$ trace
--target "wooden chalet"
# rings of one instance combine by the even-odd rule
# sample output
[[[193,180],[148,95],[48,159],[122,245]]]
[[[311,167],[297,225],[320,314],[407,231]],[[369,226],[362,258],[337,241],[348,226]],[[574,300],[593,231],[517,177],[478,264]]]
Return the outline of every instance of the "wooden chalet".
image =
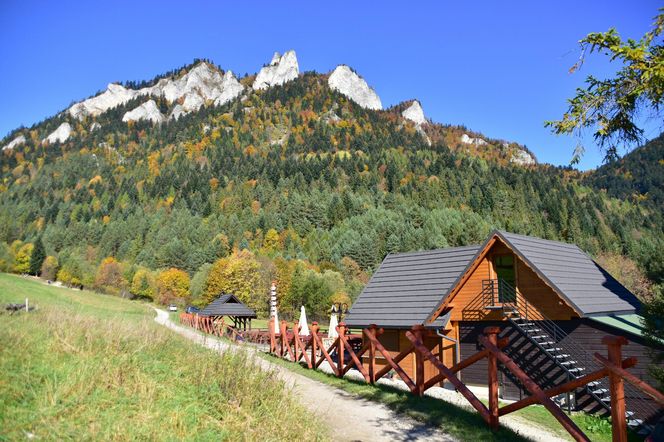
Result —
[[[251,329],[251,320],[257,317],[255,312],[244,304],[234,294],[222,294],[197,314],[202,317],[209,317],[213,319],[220,319],[225,316],[230,318],[233,322],[233,328],[240,330],[244,330]]]
[[[415,325],[423,325],[426,330],[424,345],[448,368],[479,350],[478,337],[487,326],[496,325],[501,328],[501,336],[508,336],[510,344],[504,351],[541,387],[548,388],[579,377],[597,367],[591,354],[603,348],[602,339],[606,335],[623,336],[630,342],[624,349],[625,356],[636,356],[639,362],[632,373],[652,384],[647,372],[650,358],[638,315],[640,304],[637,298],[576,245],[498,231],[494,231],[482,245],[408,253],[391,254],[386,257],[352,307],[345,321],[349,328],[363,328],[374,324],[385,330],[378,340],[394,356],[411,345],[405,333]],[[569,409],[605,412],[610,411],[609,387],[605,380],[591,383],[576,392],[555,399]],[[628,423],[635,428],[655,419],[663,410],[636,389],[626,389]],[[507,400],[518,400],[528,395],[527,390],[507,371],[501,371],[498,378],[500,397]],[[487,368],[486,360],[460,372],[459,377],[465,384],[483,388],[487,385]],[[400,363],[409,377],[415,374],[415,359],[412,354]],[[431,361],[425,361],[424,379],[431,379],[439,373]]]

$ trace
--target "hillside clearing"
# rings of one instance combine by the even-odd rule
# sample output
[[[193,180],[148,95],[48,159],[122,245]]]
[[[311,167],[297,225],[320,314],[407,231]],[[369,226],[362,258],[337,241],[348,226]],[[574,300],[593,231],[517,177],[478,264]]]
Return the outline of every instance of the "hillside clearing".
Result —
[[[88,440],[280,440],[296,438],[319,440],[327,438],[318,420],[295,401],[294,397],[271,372],[258,369],[245,355],[233,353],[214,354],[153,323],[154,312],[147,305],[89,292],[52,287],[15,276],[0,274],[0,303],[22,302],[27,296],[38,311],[0,316],[0,339],[4,343],[0,348],[0,410],[0,439],[15,440],[29,438],[57,440],[79,439]]]

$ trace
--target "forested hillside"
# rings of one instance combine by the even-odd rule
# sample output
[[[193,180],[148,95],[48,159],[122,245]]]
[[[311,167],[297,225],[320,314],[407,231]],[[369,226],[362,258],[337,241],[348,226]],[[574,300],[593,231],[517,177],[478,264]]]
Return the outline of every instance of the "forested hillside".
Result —
[[[467,129],[430,123],[419,125],[402,118],[400,106],[386,110],[368,110],[328,87],[326,75],[308,72],[285,84],[248,92],[222,105],[210,104],[186,115],[157,124],[147,121],[122,122],[122,116],[145,100],[139,97],[94,117],[76,119],[64,112],[32,127],[16,130],[2,144],[24,134],[25,144],[2,152],[0,199],[0,270],[39,273],[67,284],[167,301],[203,303],[221,291],[233,291],[259,311],[266,312],[269,281],[278,281],[281,309],[287,317],[304,304],[314,317],[323,315],[332,301],[351,302],[386,253],[479,243],[494,228],[576,243],[591,254],[632,260],[656,282],[663,281],[661,177],[650,167],[661,167],[661,140],[625,158],[625,166],[644,164],[649,197],[635,199],[628,183],[614,169],[604,168],[584,179],[578,171],[547,165],[515,165],[506,153],[518,144],[501,142],[458,142]],[[41,139],[67,121],[75,134],[64,142],[42,143]],[[153,99],[165,115],[171,103],[159,97]],[[248,86],[254,76],[238,80]],[[641,179],[632,166],[631,177]]]

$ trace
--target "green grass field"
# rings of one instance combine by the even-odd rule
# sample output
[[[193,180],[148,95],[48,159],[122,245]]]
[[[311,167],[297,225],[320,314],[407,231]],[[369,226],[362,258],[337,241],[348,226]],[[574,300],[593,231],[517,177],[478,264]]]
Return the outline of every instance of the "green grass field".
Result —
[[[195,345],[155,323],[153,310],[149,305],[94,293],[55,287],[13,275],[0,274],[0,303],[23,302],[26,297],[39,309],[29,313],[0,313],[0,440],[23,440],[31,438],[49,440],[281,440],[291,439],[319,440],[328,438],[317,419],[302,408],[275,377],[254,367],[241,355],[218,355]]]

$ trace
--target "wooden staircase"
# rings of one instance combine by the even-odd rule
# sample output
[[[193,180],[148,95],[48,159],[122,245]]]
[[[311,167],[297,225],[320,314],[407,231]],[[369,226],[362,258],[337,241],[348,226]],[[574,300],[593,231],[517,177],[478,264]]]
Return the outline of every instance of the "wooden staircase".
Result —
[[[553,321],[549,319],[531,304],[509,284],[502,280],[483,280],[482,296],[486,310],[500,310],[509,323],[547,359],[566,375],[565,381],[573,380],[601,367],[592,357],[592,353],[571,338]],[[580,408],[576,402],[576,397],[585,392],[598,408],[610,414],[611,410],[610,388],[607,378],[588,383],[576,393],[568,393],[556,398],[556,402],[569,410]],[[626,384],[625,391],[629,408],[626,412],[627,423],[630,428],[641,435],[648,435],[653,428],[637,416],[651,415],[657,412],[657,407],[642,399],[636,388]]]

